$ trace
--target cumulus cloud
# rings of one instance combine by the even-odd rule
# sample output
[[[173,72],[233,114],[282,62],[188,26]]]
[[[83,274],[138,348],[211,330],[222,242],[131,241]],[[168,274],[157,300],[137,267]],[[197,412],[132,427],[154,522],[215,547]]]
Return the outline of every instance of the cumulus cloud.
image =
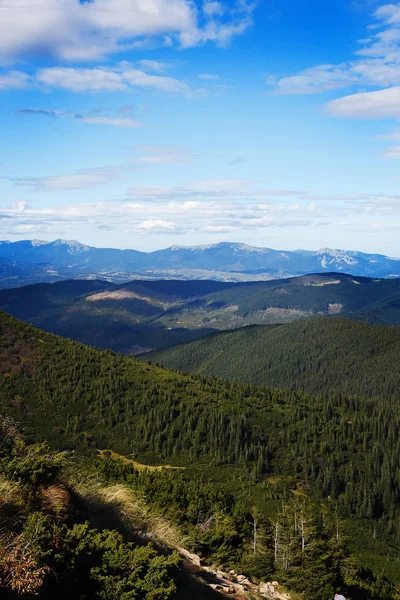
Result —
[[[244,32],[251,24],[252,7],[242,0],[235,2],[196,2],[192,0],[94,0],[87,2],[71,0],[0,0],[0,60],[11,61],[22,57],[45,56],[69,61],[100,60],[111,54],[142,45],[149,39],[155,38],[162,42],[178,40],[183,45],[195,45],[209,41],[224,44],[234,36]]]

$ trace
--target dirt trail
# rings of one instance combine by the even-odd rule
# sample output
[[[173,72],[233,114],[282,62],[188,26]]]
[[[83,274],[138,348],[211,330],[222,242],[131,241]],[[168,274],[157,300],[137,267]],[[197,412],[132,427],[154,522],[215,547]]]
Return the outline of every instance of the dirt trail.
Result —
[[[238,600],[248,600],[251,598],[267,598],[271,600],[291,600],[290,595],[282,591],[277,582],[271,582],[256,584],[250,581],[246,576],[238,574],[234,571],[227,573],[220,570],[212,566],[202,565],[200,557],[187,551],[183,548],[176,548],[185,561],[185,568],[192,574],[200,579],[207,585],[224,596]]]

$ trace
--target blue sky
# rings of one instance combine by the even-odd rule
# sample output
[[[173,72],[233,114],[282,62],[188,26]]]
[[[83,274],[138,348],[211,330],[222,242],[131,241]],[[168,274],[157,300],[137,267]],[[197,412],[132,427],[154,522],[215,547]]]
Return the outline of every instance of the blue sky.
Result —
[[[400,4],[366,0],[270,0],[88,0],[0,0],[0,127],[1,135],[0,178],[0,239],[76,239],[92,245],[150,250],[175,244],[186,245],[231,241],[284,249],[334,247],[400,255]]]

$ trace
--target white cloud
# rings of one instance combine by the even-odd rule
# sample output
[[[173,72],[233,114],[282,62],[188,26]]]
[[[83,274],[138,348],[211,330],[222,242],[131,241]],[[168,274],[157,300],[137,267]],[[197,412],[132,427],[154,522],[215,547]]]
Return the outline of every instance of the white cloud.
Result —
[[[400,85],[382,90],[360,93],[346,96],[330,102],[326,105],[329,113],[335,116],[346,117],[379,118],[387,118],[400,117]]]
[[[142,45],[148,40],[154,38],[165,44],[168,39],[170,44],[179,39],[186,45],[185,36],[190,31],[190,46],[210,40],[222,44],[235,35],[243,33],[251,23],[248,18],[253,8],[241,0],[236,3],[207,2],[203,5],[205,13],[199,10],[202,3],[191,0],[92,0],[86,3],[75,0],[0,0],[0,60],[7,61],[39,55],[70,61],[100,60],[113,53]],[[210,28],[205,33],[201,15],[207,18],[207,27],[224,15],[225,20],[224,27]],[[246,18],[246,25],[240,26]]]
[[[218,1],[205,1],[203,4],[203,10],[206,15],[210,17],[216,16],[216,15],[220,16],[224,15],[226,9],[222,3]]]
[[[250,15],[240,18],[237,22],[220,23],[222,22],[211,21],[202,28],[195,28],[184,31],[179,36],[181,44],[184,49],[206,44],[208,42],[214,42],[219,46],[224,47],[228,45],[235,36],[244,34],[249,29],[252,24],[252,19]]]
[[[144,71],[162,72],[166,71],[169,67],[168,63],[161,61],[159,61],[144,59],[139,61],[138,60],[138,64]]]
[[[279,78],[269,76],[266,82],[274,87],[274,93],[281,94],[312,94],[352,85],[366,85],[382,87],[400,85],[400,3],[381,6],[374,13],[375,20],[371,31],[375,31],[367,38],[359,41],[360,48],[355,53],[356,59],[345,63],[316,65],[305,69],[293,75]]]
[[[321,216],[315,211],[310,215],[308,196],[303,202],[292,202],[296,191],[274,190],[275,201],[264,197],[265,192],[254,182],[247,180],[220,180],[216,181],[200,181],[185,187],[157,188],[150,189],[146,186],[137,186],[132,198],[120,201],[89,202],[69,204],[63,207],[54,208],[51,204],[47,205],[43,196],[40,208],[33,207],[24,202],[5,209],[0,209],[0,231],[12,233],[17,225],[35,228],[45,227],[55,229],[86,226],[90,226],[146,235],[161,233],[179,235],[189,232],[199,232],[221,234],[243,230],[254,231],[268,227],[308,227]],[[21,185],[28,185],[36,189],[55,192],[66,189],[71,190],[106,183],[109,178],[122,176],[122,167],[111,167],[107,169],[93,169],[67,176],[16,180]]]
[[[188,94],[192,91],[189,85],[174,78],[170,77],[148,74],[138,69],[132,68],[125,70],[122,74],[123,80],[133,86],[143,88],[151,88],[169,92],[174,92]]]
[[[76,92],[121,91],[127,89],[126,82],[123,81],[121,74],[109,70],[98,68],[81,68],[53,67],[41,69],[36,73],[36,80],[40,83],[50,87],[60,88]]]
[[[0,74],[0,90],[17,89],[23,89],[29,87],[30,83],[30,76],[25,73],[17,71],[10,71],[7,73]]]
[[[102,67],[90,68],[51,67],[38,70],[35,78],[38,83],[51,88],[59,88],[78,93],[87,93],[123,91],[135,88],[160,90],[166,92],[193,95],[199,91],[193,90],[187,83],[171,77],[149,74],[129,63],[123,62],[113,69]]]
[[[34,190],[46,192],[57,191],[71,191],[89,188],[107,184],[120,178],[129,167],[125,166],[108,166],[106,167],[86,169],[73,174],[59,175],[44,177],[23,177],[13,179],[14,183],[19,186],[28,187]]]
[[[207,91],[203,89],[192,89],[189,84],[176,78],[172,77],[149,73],[137,68],[134,64],[124,61],[112,68],[102,67],[90,68],[52,67],[39,69],[36,73],[31,76],[22,72],[12,71],[0,74],[0,89],[24,88],[34,85],[47,88],[62,89],[76,93],[92,93],[126,91],[136,88],[155,90],[172,93],[183,94],[191,97],[204,95]],[[147,63],[152,61],[139,61]]]
[[[176,225],[174,222],[157,219],[150,220],[144,221],[136,227],[140,230],[149,231],[172,231],[176,229]]]

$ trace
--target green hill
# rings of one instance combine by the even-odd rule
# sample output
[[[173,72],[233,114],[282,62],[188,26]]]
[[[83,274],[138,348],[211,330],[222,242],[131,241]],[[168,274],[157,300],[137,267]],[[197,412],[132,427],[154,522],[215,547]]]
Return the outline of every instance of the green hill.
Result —
[[[304,320],[280,326],[256,326],[246,327],[230,332],[223,332],[201,339],[143,355],[143,360],[161,363],[166,367],[184,372],[210,375],[233,381],[304,390],[315,393],[331,393],[354,394],[370,397],[376,396],[400,398],[400,373],[398,367],[400,360],[400,328],[377,326],[341,318],[320,318]]]
[[[85,478],[93,468],[97,478],[105,477],[109,483],[125,481],[186,531],[198,551],[225,564],[247,564],[247,569],[255,574],[271,565],[274,535],[271,524],[278,514],[282,535],[291,539],[292,522],[288,516],[308,512],[312,552],[306,562],[302,554],[299,535],[293,547],[293,570],[279,571],[281,580],[296,590],[308,590],[309,599],[318,600],[320,596],[303,582],[315,582],[309,568],[322,560],[315,577],[326,574],[327,595],[338,583],[339,572],[331,569],[335,548],[344,559],[333,539],[339,540],[335,514],[359,528],[360,544],[353,539],[353,552],[363,564],[385,572],[394,581],[398,580],[400,554],[397,545],[400,489],[397,475],[400,467],[399,402],[391,397],[382,400],[325,394],[316,397],[300,392],[226,383],[212,378],[181,375],[106,351],[102,351],[46,333],[0,312],[0,413],[7,414],[22,423],[32,441],[48,440],[54,450],[74,450],[71,468],[77,472],[79,455],[88,455]],[[144,463],[185,467],[183,471],[138,476],[134,465],[96,459],[97,448],[109,449]],[[261,539],[269,540],[264,553],[253,561],[251,518],[260,520]],[[393,593],[377,596],[365,591],[353,598],[393,598]],[[212,518],[209,532],[198,528],[198,524]],[[30,460],[22,458],[21,473],[26,473]],[[12,462],[8,473],[15,474],[16,462]],[[346,566],[355,577],[358,568]],[[273,575],[278,567],[276,562],[269,572]],[[282,536],[279,547],[287,548]],[[373,577],[365,573],[365,582]]]

